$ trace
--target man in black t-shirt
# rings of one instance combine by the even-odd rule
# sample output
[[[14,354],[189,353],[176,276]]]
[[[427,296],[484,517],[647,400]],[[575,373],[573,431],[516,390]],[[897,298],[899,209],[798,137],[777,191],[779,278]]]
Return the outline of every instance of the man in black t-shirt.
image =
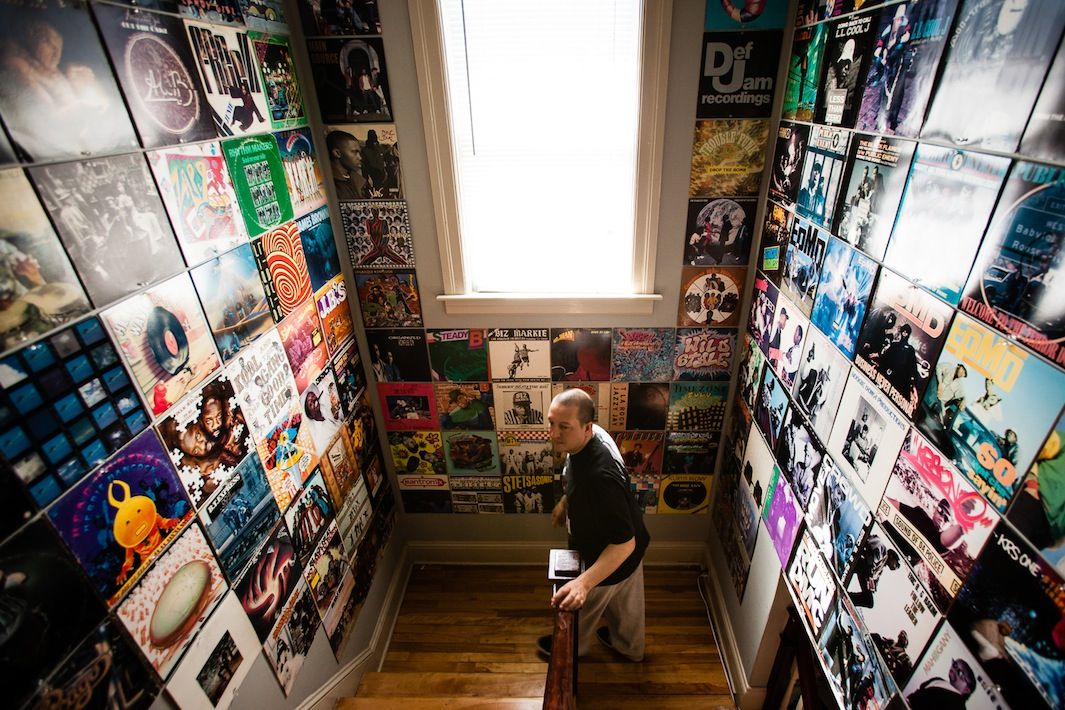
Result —
[[[580,389],[569,389],[554,397],[549,410],[550,435],[554,450],[568,454],[564,469],[565,493],[552,513],[552,523],[558,526],[566,524],[570,534],[570,546],[578,550],[585,565],[583,573],[560,588],[551,601],[552,605],[568,611],[581,610],[578,656],[585,655],[596,637],[613,650],[632,661],[641,661],[644,654],[644,599],[642,559],[650,539],[631,487],[631,483],[618,448],[608,433],[593,423],[596,411],[594,401]],[[539,649],[549,656],[551,636],[544,636],[538,642]]]

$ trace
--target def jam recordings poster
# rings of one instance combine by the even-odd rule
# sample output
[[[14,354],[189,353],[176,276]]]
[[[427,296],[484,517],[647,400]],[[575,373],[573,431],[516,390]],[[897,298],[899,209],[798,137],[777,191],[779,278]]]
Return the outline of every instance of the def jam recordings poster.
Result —
[[[770,116],[782,37],[779,31],[763,32],[729,32],[704,34],[704,43],[697,118],[762,118]]]

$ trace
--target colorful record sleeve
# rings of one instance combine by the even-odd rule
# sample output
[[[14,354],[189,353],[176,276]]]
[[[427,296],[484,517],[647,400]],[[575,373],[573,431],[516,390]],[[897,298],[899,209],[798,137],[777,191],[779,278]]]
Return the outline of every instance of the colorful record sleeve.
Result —
[[[960,304],[962,310],[1002,332],[1012,336],[1060,366],[1065,366],[1065,306],[1053,285],[1063,274],[1060,222],[1065,216],[1065,172],[1060,168],[1024,162],[1016,162],[1007,180]]]
[[[333,231],[327,207],[323,206],[296,219],[295,224],[299,230],[300,250],[289,249],[289,251],[302,251],[312,291],[318,292],[328,283],[341,274],[341,266],[334,239]]]
[[[118,354],[97,318],[90,318],[12,354],[0,361],[1,408],[4,413],[0,434],[0,451],[11,463],[15,473],[40,507],[44,507],[126,443],[149,423],[132,382],[120,363]]]
[[[768,143],[768,121],[760,119],[744,119],[740,120],[701,120],[696,122],[689,187],[689,197],[756,197],[765,161],[765,148]]]
[[[701,266],[718,265],[739,265],[748,263],[757,201],[745,199],[718,198],[714,199],[699,198],[689,200],[684,260],[685,264]]]
[[[728,383],[720,382],[675,382],[670,385],[669,394],[669,408],[666,424],[668,429],[676,431],[718,431],[722,430],[728,391]]]
[[[439,425],[437,420],[435,398],[432,384],[394,383],[381,383],[377,388],[384,417],[386,430],[395,431],[426,430],[437,429]]]
[[[303,578],[291,538],[284,524],[280,520],[271,533],[267,542],[259,551],[242,579],[235,583],[234,590],[260,641],[264,641],[280,617],[287,601]]]
[[[1058,51],[1045,81],[1038,100],[1033,110],[1018,151],[1022,155],[1039,160],[1061,162],[1065,156],[1063,149],[1065,145],[1065,106],[1062,98],[1065,94],[1061,89],[1065,83],[1065,48],[1059,46]]]
[[[449,480],[451,492],[451,508],[453,513],[504,513],[501,478],[490,476],[462,476],[450,475]]]
[[[677,325],[685,326],[735,327],[739,325],[740,315],[740,301],[744,290],[747,271],[746,267],[684,267],[682,271],[682,294],[680,300]]]
[[[771,112],[783,33],[775,30],[749,33],[723,32],[706,32],[703,37],[702,75],[700,80],[696,118],[768,118]]]
[[[346,434],[341,430],[327,449],[320,462],[324,479],[335,508],[339,508],[345,501],[353,487],[357,486],[362,480],[356,465],[360,463],[356,459]]]
[[[787,392],[767,361],[762,374],[762,384],[757,403],[753,411],[754,420],[758,428],[766,438],[771,448],[776,448],[779,434],[790,405],[790,399]]]
[[[425,332],[433,381],[463,382],[488,380],[488,354],[484,329],[430,329]]]
[[[672,380],[675,333],[674,328],[614,328],[613,333],[613,381],[626,381],[663,382]]]
[[[1015,150],[1054,55],[1065,24],[1065,6],[1051,0],[1036,0],[1022,4],[1004,0],[962,0],[944,58],[936,91],[921,136],[925,139],[950,142],[960,146],[1007,152]],[[971,111],[968,106],[988,106],[987,111]]]
[[[365,393],[366,385],[366,380],[358,347],[354,340],[351,340],[341,348],[341,352],[333,356],[332,363],[342,407],[346,418],[353,416],[357,410],[360,397]]]
[[[1004,510],[1020,485],[1022,477],[1036,457],[1047,433],[1057,419],[1061,405],[1060,397],[1046,395],[1065,389],[1065,374],[1036,357],[1020,346],[996,334],[963,315],[957,315],[914,420],[922,433],[960,469],[974,486],[1000,511]]]
[[[447,471],[452,477],[466,475],[494,476],[500,470],[500,456],[496,434],[488,431],[472,432],[443,432],[443,438]]]
[[[274,133],[285,172],[294,215],[301,216],[318,209],[326,204],[326,199],[322,174],[315,156],[315,149],[312,132],[309,128],[304,127]],[[305,227],[300,223],[301,232]],[[315,223],[323,221],[319,218]]]
[[[328,36],[333,35],[346,36],[366,34],[380,35],[382,31],[378,10],[375,3],[361,3],[358,12],[349,7],[347,12],[307,0],[302,0],[299,4],[300,15],[305,33],[309,36]]]
[[[549,513],[554,507],[555,501],[553,489],[554,478],[552,450],[547,431],[526,431],[522,432],[499,432],[498,442],[502,476],[501,482],[505,513]]]
[[[814,125],[811,130],[800,181],[800,187],[795,198],[797,214],[826,229],[831,228],[847,156],[850,133],[845,130]]]
[[[664,474],[661,480],[657,513],[662,514],[708,514],[714,476],[708,474]]]
[[[612,383],[611,388],[611,430],[640,429],[662,430],[666,428],[666,421],[670,392],[670,385],[665,383]]]
[[[303,569],[303,574],[320,614],[325,614],[335,599],[343,579],[348,571],[349,564],[343,551],[338,528],[333,522],[327,528],[319,543],[312,552],[308,563]]]
[[[787,580],[790,588],[802,613],[802,618],[809,631],[812,638],[818,638],[823,627],[830,616],[837,589],[835,580],[808,531],[804,531],[800,537],[793,556],[787,568]]]
[[[188,275],[182,274],[116,305],[103,313],[103,318],[110,330],[154,415],[162,414],[219,367],[219,358]]]
[[[795,307],[786,297],[782,296],[777,301],[774,321],[769,333],[767,347],[767,360],[787,391],[791,391],[800,366],[804,339],[810,329],[810,323],[799,308]]]
[[[276,676],[283,692],[288,697],[306,660],[321,623],[313,598],[305,581],[301,579],[283,609],[274,627],[264,643],[264,652],[271,668]]]
[[[410,432],[389,432],[388,437],[391,456],[400,489],[419,489],[423,490],[440,489],[447,490],[446,467],[441,433],[437,431],[414,431]]]
[[[307,301],[277,325],[277,329],[284,346],[298,392],[302,393],[329,364],[329,355],[315,306],[312,301]]]
[[[262,438],[298,395],[283,344],[276,329],[268,332],[251,346],[243,349],[227,367],[227,373],[231,380],[252,435],[257,438]]]
[[[244,23],[248,29],[262,32],[287,34],[288,28],[286,18],[281,0],[239,0],[239,4]]]
[[[761,29],[780,29],[787,23],[787,10],[786,3],[758,3],[750,6],[730,0],[718,3],[706,2],[704,25],[705,31],[718,30]]]
[[[372,123],[392,120],[391,101],[383,43],[381,37],[362,37],[335,39],[311,39],[307,41],[307,50],[311,60],[311,69],[323,121],[327,123]]]
[[[804,315],[808,316],[812,308],[830,235],[824,230],[804,219],[796,218],[792,223],[791,235],[784,258],[782,276],[779,282],[781,293],[791,300]]]
[[[551,346],[549,330],[545,328],[520,329],[496,328],[487,331],[490,371],[494,380],[513,381],[547,380],[551,378]]]
[[[137,141],[86,4],[70,4],[49,0],[29,6],[7,1],[0,6],[0,38],[8,50],[0,72],[4,89],[0,92],[0,111],[19,153],[28,161],[40,162],[122,152],[138,148]],[[84,120],[88,114],[95,119],[89,123]]]
[[[343,275],[337,275],[316,292],[315,299],[318,316],[322,326],[327,349],[331,355],[338,353],[354,336],[354,324],[349,308],[347,297],[347,285]]]
[[[768,535],[773,543],[775,551],[782,567],[786,567],[791,556],[791,552],[803,520],[802,509],[786,477],[778,468],[774,466],[766,503],[763,509],[763,517]]]
[[[808,121],[812,119],[817,99],[827,25],[819,24],[814,26],[796,29],[793,36],[791,55],[788,61],[787,80],[781,112],[781,117],[785,119]],[[802,154],[800,150],[798,154],[800,160]]]
[[[259,273],[258,264],[250,245],[244,244],[190,271],[198,293],[219,353],[224,361],[228,362],[242,349],[274,327],[274,321]]]
[[[287,413],[261,438],[256,441],[257,452],[262,463],[272,492],[279,508],[284,512],[312,473],[319,460],[315,450],[315,445],[298,401],[292,401]]]
[[[821,471],[805,509],[805,520],[808,533],[838,578],[845,579],[854,559],[855,554],[862,543],[872,516],[870,508],[850,478],[837,467],[829,457],[825,457]]]
[[[396,200],[404,197],[401,173],[398,137],[395,125],[390,123],[371,123],[330,126],[326,138],[334,168],[334,182],[339,201],[362,200]]]
[[[965,702],[973,707],[993,708],[1001,710],[1007,707],[996,684],[961,640],[961,635],[950,623],[944,623],[929,643],[901,695],[911,708],[934,708],[942,704],[944,700],[952,700],[954,696],[965,697],[967,689],[968,696]],[[961,693],[950,679],[960,679]]]
[[[688,474],[709,475],[713,473],[717,459],[719,437],[707,432],[691,431],[667,432],[663,464],[663,474]]]
[[[609,419],[611,404],[611,385],[606,383],[574,383],[570,384],[554,383],[550,386],[552,399],[559,394],[569,389],[580,389],[590,396],[594,404],[596,414],[593,421],[605,429],[609,427]],[[560,467],[561,462],[557,462]]]
[[[221,137],[261,133],[269,128],[266,100],[255,52],[251,45],[247,32],[202,22],[186,21],[185,25],[201,84],[209,105],[216,130]]]
[[[369,356],[371,367],[378,382],[398,382],[405,381],[428,382],[431,378],[425,338],[425,331],[420,329],[384,329],[366,331],[367,341],[370,351]]]
[[[309,429],[317,453],[320,457],[337,432],[343,425],[344,418],[335,377],[332,369],[327,367],[320,374],[314,382],[303,391],[300,397],[306,425]]]
[[[160,436],[194,506],[198,510],[234,475],[236,467],[249,452],[251,439],[247,425],[228,376],[224,372],[180,401],[156,426]]]
[[[422,323],[421,309],[416,277],[413,271],[405,272],[381,272],[356,274],[355,278],[362,312],[364,326],[368,328],[381,327],[420,327]]]
[[[278,322],[303,306],[313,295],[306,257],[296,222],[289,222],[272,229],[250,243],[258,266],[259,273],[270,307],[272,317]]]
[[[214,0],[209,4],[196,2],[196,0],[176,0],[179,7],[180,13],[186,17],[218,23],[243,25],[243,18],[237,0]]]
[[[148,661],[164,680],[168,678],[179,660],[196,638],[213,609],[225,594],[229,586],[200,527],[194,522],[159,557],[117,608],[116,613]]]
[[[820,89],[813,116],[814,123],[850,128],[854,126],[864,93],[864,83],[876,46],[877,13],[870,12],[851,16],[829,23],[826,36]]]
[[[193,57],[188,45],[183,22],[177,17],[145,11],[136,8],[95,4],[93,11],[143,146],[148,148],[213,139],[217,137],[207,100],[198,81]]]
[[[414,267],[414,251],[406,202],[397,200],[391,201],[374,201],[341,202],[340,207],[345,237],[349,251],[350,262],[353,269],[409,269]]]
[[[148,160],[186,262],[194,265],[212,257],[216,257],[247,241],[243,222],[237,214],[236,198],[219,142],[163,149],[147,153]]]
[[[747,323],[748,334],[754,339],[763,355],[768,351],[768,341],[771,327],[774,318],[776,303],[779,298],[779,288],[761,272],[756,272],[754,286],[752,291],[751,310]]]
[[[850,370],[850,361],[816,328],[811,328],[805,340],[803,353],[795,381],[793,394],[795,406],[809,421],[813,430],[822,441],[827,441],[840,403]]]
[[[663,432],[637,431],[624,431],[614,433],[614,438],[637,496],[637,502],[648,512],[653,512],[657,505],[657,493],[662,471],[664,452],[664,436]],[[652,501],[648,491],[655,494]]]
[[[440,383],[434,385],[440,428],[447,430],[467,429],[490,430],[494,428],[494,411],[492,389],[490,383]]]
[[[286,180],[285,169],[276,140],[272,134],[227,139],[221,143],[233,182],[236,195],[249,237],[254,238],[273,228],[280,226],[292,220],[294,214]]]
[[[673,379],[678,380],[724,380],[730,378],[736,343],[736,332],[732,330],[692,328],[682,328],[677,330],[677,338],[674,353],[674,370]]]
[[[292,128],[305,125],[307,121],[303,100],[303,91],[298,79],[297,73],[290,46],[287,37],[250,32],[250,37],[258,62],[265,93],[270,123],[275,130]],[[240,0],[248,2],[249,8],[260,4],[259,0]],[[261,4],[272,5],[275,0],[266,0]],[[252,29],[253,25],[249,23],[248,28]]]
[[[1021,491],[1016,495],[1007,515],[1013,527],[1026,537],[1051,565],[1060,569],[1065,558],[1065,531],[1061,521],[1062,501],[1059,492],[1065,476],[1065,449],[1061,446],[1065,437],[1065,418],[1059,418],[1021,485]]]
[[[958,303],[978,247],[1010,163],[1009,158],[955,150],[921,143],[917,149],[883,263],[952,304]]]
[[[811,431],[796,407],[792,407],[789,411],[779,435],[775,455],[781,471],[790,483],[792,490],[801,506],[807,505],[825,457],[825,452],[821,444]]]
[[[102,307],[140,288],[169,276],[182,267],[181,255],[143,156],[138,153],[31,169],[30,174],[45,204],[94,304]]]
[[[507,431],[548,428],[547,413],[551,401],[550,386],[548,382],[494,382],[493,386],[493,398],[496,404],[496,421],[497,429]]]
[[[293,542],[300,564],[306,566],[319,541],[329,528],[336,516],[320,468],[308,480],[305,486],[293,500],[285,514],[285,522]]]
[[[802,182],[802,167],[809,136],[810,127],[805,125],[781,122],[777,132],[774,160],[772,167],[769,187],[770,196],[788,205],[793,204],[797,198]]]
[[[932,91],[938,65],[944,49],[958,0],[911,0],[881,9],[876,34],[874,55],[865,78],[863,96],[856,123],[857,130],[917,138]]]
[[[755,519],[760,518],[765,505],[775,465],[772,450],[760,432],[753,426],[748,434],[744,452],[743,463],[741,468],[740,485],[744,496],[752,500],[755,507]]]
[[[5,693],[11,703],[21,705],[38,689],[38,684],[72,652],[78,653],[79,644],[96,626],[105,620],[106,610],[66,550],[44,519],[37,519],[6,539],[0,547],[0,559],[5,579],[5,602],[17,616],[19,622],[11,627],[3,645],[6,658],[0,670],[0,677],[5,683]]]
[[[839,239],[832,238],[829,242],[811,314],[811,322],[830,338],[848,358],[853,358],[867,305],[870,300],[879,265]]]
[[[827,19],[832,16],[833,11],[835,8],[835,2],[831,2],[827,0],[798,0],[796,7],[795,23],[797,27],[811,25]]]
[[[837,588],[834,601],[828,613],[818,648],[818,655],[838,704],[843,707],[860,707],[865,700],[871,707],[887,707],[896,689],[891,677],[879,661],[872,641],[843,590]]]
[[[835,230],[840,238],[877,259],[883,258],[897,213],[915,147],[915,143],[879,136],[855,135],[851,142],[847,168],[836,209]]]
[[[948,619],[970,651],[977,657],[1009,707],[1059,707],[1065,700],[1059,680],[1065,672],[1065,655],[1056,639],[1065,607],[1062,591],[1063,580],[1059,572],[1042,559],[1034,549],[1006,523],[1000,523],[992,533],[950,612]]]
[[[738,371],[738,393],[748,407],[753,407],[761,384],[761,377],[765,358],[758,345],[758,340],[746,333],[743,337],[744,346]]]
[[[218,556],[219,561],[229,579],[238,579],[250,563],[252,557],[264,542],[279,517],[280,512],[272,495],[259,459],[256,453],[250,453],[236,468],[232,476],[219,487],[218,492],[200,511],[199,518]]]
[[[609,381],[611,373],[611,354],[612,336],[610,328],[570,328],[556,329],[552,328],[550,332],[551,377],[553,381],[587,382],[592,381]]]

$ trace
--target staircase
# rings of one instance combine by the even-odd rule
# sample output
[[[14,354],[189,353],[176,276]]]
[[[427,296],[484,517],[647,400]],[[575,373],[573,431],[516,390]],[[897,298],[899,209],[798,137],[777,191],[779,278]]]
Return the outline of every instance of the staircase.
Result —
[[[337,710],[536,709],[542,708],[547,665],[535,651],[537,637],[551,632],[554,611],[549,607],[550,590],[545,567],[424,565],[414,568],[381,671],[364,674],[355,697],[339,700]],[[578,707],[584,709],[677,708],[734,708],[723,669],[696,585],[697,569],[689,567],[651,567],[645,569],[645,592],[647,607],[647,648],[645,662],[636,665],[618,658],[601,646],[580,661]]]

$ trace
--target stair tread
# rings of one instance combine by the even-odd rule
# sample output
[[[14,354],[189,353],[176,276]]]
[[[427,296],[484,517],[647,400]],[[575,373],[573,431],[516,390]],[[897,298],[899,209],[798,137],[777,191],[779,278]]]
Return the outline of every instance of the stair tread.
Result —
[[[432,672],[414,673],[392,672],[374,672],[366,674],[362,677],[356,697],[392,697],[399,696],[446,697],[469,696],[473,697],[538,698],[542,700],[546,681],[546,672],[542,670],[538,673],[452,673]]]
[[[497,708],[508,710],[542,710],[542,698],[502,698],[468,697],[445,698],[437,697],[395,696],[393,697],[363,697],[343,698],[338,701],[335,710],[489,710]]]

